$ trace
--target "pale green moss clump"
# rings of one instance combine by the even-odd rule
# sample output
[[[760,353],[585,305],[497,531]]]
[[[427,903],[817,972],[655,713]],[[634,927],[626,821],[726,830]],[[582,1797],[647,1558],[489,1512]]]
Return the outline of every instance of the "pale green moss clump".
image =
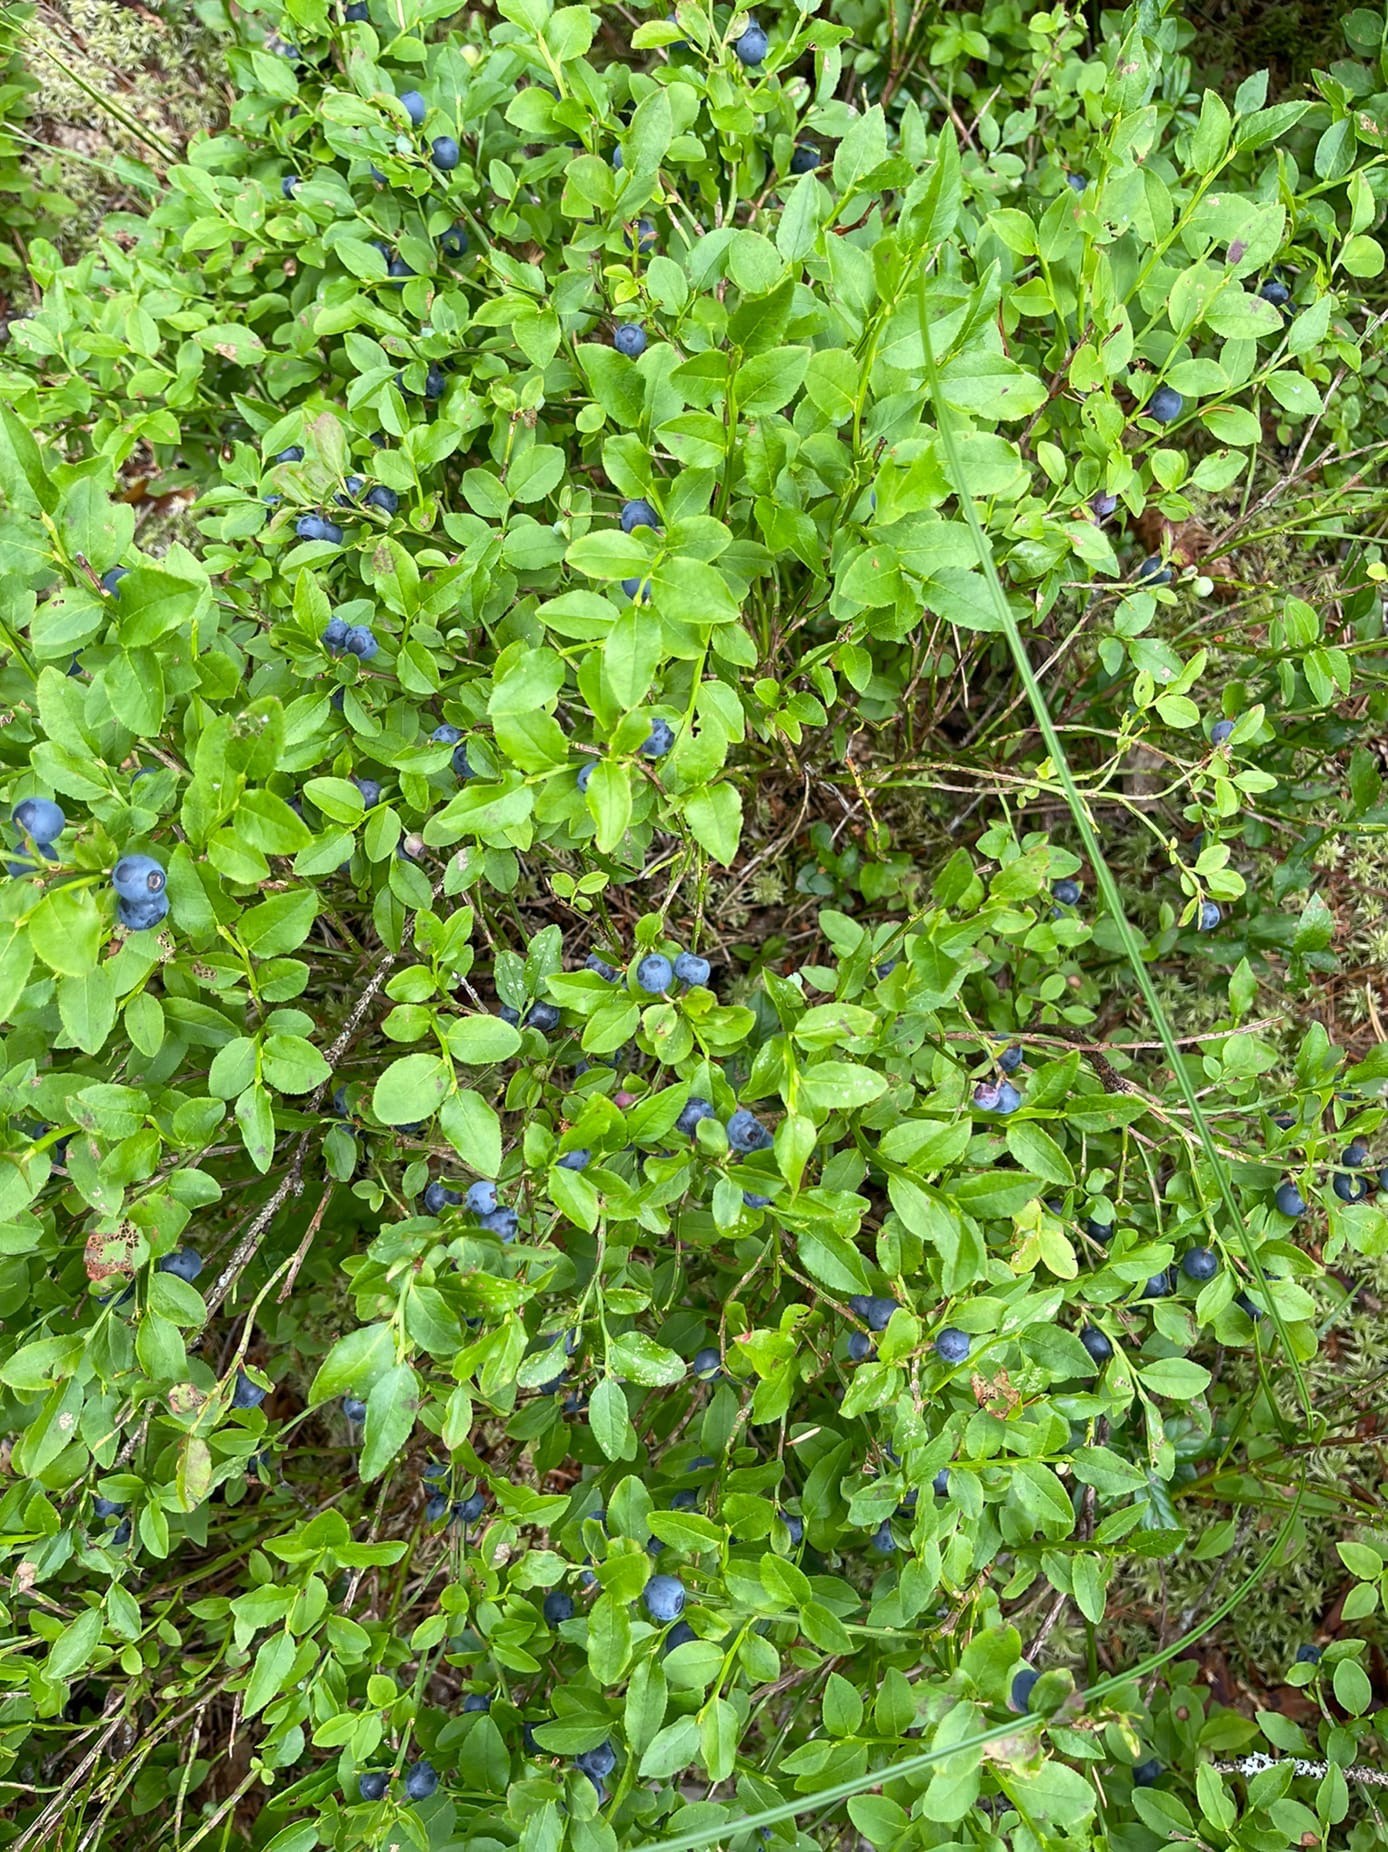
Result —
[[[210,75],[222,64],[205,29],[181,7],[170,19],[148,8],[104,0],[66,0],[62,9],[40,5],[20,45],[29,69],[39,83],[32,130],[39,144],[25,156],[27,166],[51,188],[57,179],[64,206],[56,239],[67,252],[85,242],[108,211],[144,205],[117,161],[135,160],[158,171],[166,165],[161,149],[179,157],[193,132],[216,125],[225,105]]]

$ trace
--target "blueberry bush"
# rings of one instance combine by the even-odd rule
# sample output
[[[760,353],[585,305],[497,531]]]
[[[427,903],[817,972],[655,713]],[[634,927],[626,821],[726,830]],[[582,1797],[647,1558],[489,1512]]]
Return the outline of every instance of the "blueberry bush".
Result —
[[[974,14],[893,0],[591,7],[540,0],[266,0],[197,9],[230,71],[229,109],[70,262],[37,232],[24,245],[33,298],[0,357],[0,796],[8,834],[0,896],[0,1844],[17,1848],[465,1848],[944,1847],[1376,1846],[1386,1530],[1370,1462],[1377,1358],[1353,1321],[1388,1285],[1388,1054],[1360,941],[1382,871],[1384,267],[1388,78],[1383,19],[1360,8],[1310,86],[1201,88],[1197,28],[1163,0],[1097,16],[995,0]],[[1238,1623],[1326,1560],[1336,1572],[1257,1669]]]

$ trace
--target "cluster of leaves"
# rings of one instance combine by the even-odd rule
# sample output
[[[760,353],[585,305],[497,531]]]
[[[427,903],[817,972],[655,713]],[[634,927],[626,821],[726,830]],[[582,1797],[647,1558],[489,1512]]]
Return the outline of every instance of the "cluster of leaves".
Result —
[[[78,1777],[114,1848],[139,1814],[193,1806],[252,1845],[577,1847],[715,1843],[838,1801],[872,1847],[1075,1842],[1092,1830],[1142,1850],[1196,1829],[1213,1843],[1264,1847],[1344,1817],[1343,1779],[1303,1804],[1280,1767],[1239,1793],[1207,1760],[1253,1737],[1178,1674],[1151,1700],[1152,1658],[1101,1679],[1099,1648],[1125,1564],[1181,1554],[1181,1476],[1236,1447],[1244,1419],[1286,1438],[1286,1384],[1316,1349],[1319,1262],[1388,1252],[1376,1185],[1384,1051],[1353,1065],[1313,1026],[1287,1070],[1256,1009],[1272,952],[1300,979],[1330,967],[1331,913],[1313,891],[1293,917],[1248,894],[1249,809],[1297,820],[1302,747],[1343,746],[1325,712],[1358,685],[1382,628],[1372,554],[1355,552],[1334,617],[1288,592],[1216,703],[1196,699],[1210,659],[1191,609],[1213,583],[1181,556],[1137,569],[1125,524],[1255,492],[1271,444],[1323,433],[1327,482],[1351,478],[1378,369],[1361,286],[1379,275],[1385,121],[1369,66],[1337,68],[1315,101],[1189,95],[1179,22],[1143,4],[1100,44],[1060,14],[940,21],[902,42],[899,9],[767,9],[765,59],[738,56],[747,16],[690,0],[639,25],[533,0],[461,30],[450,0],[278,1],[244,10],[228,130],[194,141],[159,204],[70,265],[34,246],[40,297],[0,368],[2,795],[56,797],[67,825],[46,843],[18,838],[0,897],[0,1425],[10,1436],[0,1535],[8,1567],[0,1755],[17,1792],[97,1717],[130,1743]],[[929,687],[1002,675],[1004,618],[1075,666],[1087,718],[1071,730],[1097,807],[1135,745],[1161,753],[1192,848],[1168,839],[1147,959],[1206,948],[1221,906],[1228,1003],[1178,1074],[1096,1032],[1124,945],[1075,850],[1027,821],[1058,771],[1032,738],[994,815],[930,869],[816,834],[814,946],[802,961],[731,950],[718,930],[718,887],[757,863],[747,821],[768,784],[859,790],[858,741]],[[134,469],[198,494],[199,544],[143,553],[121,484]],[[919,57],[938,70],[1002,63],[1006,106],[935,124],[902,76]],[[1343,1641],[1321,1670],[1348,1720],[1327,1726],[1330,1759],[1350,1761],[1371,1727],[1363,1642]],[[167,869],[168,919],[121,926],[110,871],[136,853]],[[1378,770],[1361,751],[1338,798],[1343,829],[1382,827]],[[1083,1618],[1086,1666],[1030,1650],[1052,1599]],[[1215,1380],[1222,1349],[1254,1357],[1258,1387],[1233,1411]],[[64,1785],[19,1802],[32,1841],[73,1805]],[[994,605],[969,519],[981,521],[1011,606]],[[1216,1130],[1203,1146],[1180,1103],[1195,1087]],[[227,1770],[230,1718],[253,1744],[248,1768]]]

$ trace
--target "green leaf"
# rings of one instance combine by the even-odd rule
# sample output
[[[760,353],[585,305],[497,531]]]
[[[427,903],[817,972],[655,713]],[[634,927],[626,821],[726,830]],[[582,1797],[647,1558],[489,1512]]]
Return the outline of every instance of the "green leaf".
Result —
[[[800,1093],[810,1106],[823,1110],[849,1111],[868,1104],[888,1090],[885,1077],[873,1069],[847,1062],[831,1060],[820,1062],[804,1071],[800,1078]]]
[[[268,1636],[259,1647],[244,1694],[243,1711],[248,1717],[257,1714],[285,1687],[296,1657],[295,1641],[288,1632],[280,1631]]]
[[[366,1397],[367,1411],[363,1443],[358,1462],[358,1472],[363,1483],[370,1483],[382,1474],[404,1447],[413,1430],[420,1397],[420,1385],[415,1372],[407,1363],[391,1365],[377,1377]]]
[[[373,1090],[372,1109],[375,1116],[387,1125],[404,1125],[431,1118],[451,1091],[453,1080],[448,1064],[439,1056],[417,1053],[397,1058],[380,1075]]]
[[[631,1332],[615,1338],[608,1347],[608,1363],[610,1368],[645,1386],[669,1386],[683,1380],[687,1373],[687,1366],[683,1359],[639,1332]]]
[[[45,1675],[50,1679],[61,1682],[70,1678],[90,1664],[103,1632],[103,1616],[99,1607],[87,1607],[65,1626],[49,1650],[44,1666]]]
[[[1154,1394],[1181,1400],[1189,1400],[1203,1393],[1211,1381],[1211,1374],[1206,1368],[1187,1358],[1173,1357],[1159,1359],[1142,1367],[1138,1373],[1139,1381]]]
[[[720,783],[694,792],[682,802],[683,815],[696,840],[715,861],[726,867],[731,865],[736,854],[742,827],[742,801],[739,791],[730,783]]]
[[[29,940],[35,954],[56,973],[82,978],[97,965],[102,938],[102,916],[90,890],[65,884],[46,893],[29,917]]]
[[[304,888],[273,896],[243,914],[239,927],[242,943],[252,952],[263,958],[281,955],[299,948],[307,937],[318,915],[319,903],[313,888]]]
[[[588,1416],[590,1428],[605,1456],[611,1461],[636,1457],[636,1437],[630,1419],[625,1393],[620,1384],[611,1376],[603,1376],[594,1389],[589,1403]]]
[[[1021,1121],[1009,1124],[1005,1137],[1008,1151],[1024,1170],[1046,1182],[1066,1186],[1074,1184],[1075,1174],[1069,1159],[1053,1138],[1034,1122]]]
[[[450,1053],[459,1064],[473,1066],[488,1066],[511,1059],[520,1048],[522,1039],[519,1030],[499,1017],[487,1014],[478,1014],[456,1018],[448,1024],[447,1037]]]
[[[395,1356],[395,1341],[392,1328],[386,1323],[374,1323],[349,1332],[335,1342],[315,1374],[309,1393],[310,1402],[315,1404],[351,1393],[361,1395],[370,1388],[382,1373],[392,1366]]]
[[[460,1089],[446,1099],[439,1113],[439,1127],[453,1148],[471,1167],[483,1176],[494,1177],[500,1171],[502,1151],[502,1128],[497,1113],[490,1103],[474,1090]]]
[[[268,1093],[258,1082],[239,1094],[235,1107],[235,1114],[247,1152],[257,1169],[263,1174],[268,1171],[273,1160],[275,1139],[273,1107]]]
[[[96,1055],[104,1045],[114,1026],[117,1001],[117,989],[114,974],[108,966],[98,966],[81,977],[63,977],[57,984],[58,1007],[64,1030],[72,1042],[87,1055]]]

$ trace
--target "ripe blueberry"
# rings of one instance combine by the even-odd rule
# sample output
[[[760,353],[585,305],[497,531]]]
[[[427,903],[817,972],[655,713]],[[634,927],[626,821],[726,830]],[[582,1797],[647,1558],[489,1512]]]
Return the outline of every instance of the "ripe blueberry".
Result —
[[[102,588],[109,594],[115,594],[121,581],[128,575],[128,569],[120,565],[114,565],[102,574],[100,581]]]
[[[164,868],[152,858],[141,854],[123,856],[116,864],[111,877],[111,884],[120,900],[140,904],[164,893],[167,885],[167,877]]]
[[[171,1275],[191,1284],[202,1270],[203,1262],[199,1253],[191,1247],[183,1247],[160,1259],[156,1264],[157,1270]]]
[[[625,235],[626,242],[629,248],[634,248],[644,254],[653,249],[657,241],[657,236],[654,224],[648,219],[642,218],[637,221],[635,239],[629,229]]]
[[[459,223],[449,228],[440,236],[439,243],[440,248],[446,255],[460,257],[468,252],[470,241],[466,229]]]
[[[437,400],[443,396],[447,386],[447,375],[443,368],[436,363],[431,363],[427,369],[424,388],[424,396],[431,400]]]
[[[1155,1785],[1163,1772],[1163,1765],[1157,1758],[1149,1758],[1133,1768],[1133,1781],[1135,1786],[1148,1787]]]
[[[721,1354],[715,1346],[706,1346],[697,1351],[692,1361],[692,1371],[701,1381],[713,1381],[721,1379],[723,1375]]]
[[[282,177],[281,184],[282,196],[287,200],[292,199],[299,184],[298,175],[288,174]]]
[[[363,625],[353,625],[348,628],[344,642],[346,652],[354,655],[363,661],[369,661],[377,655],[379,648],[379,643],[370,627]]]
[[[35,845],[41,849],[51,845],[66,827],[66,817],[59,805],[48,798],[30,797],[22,800],[13,810],[13,822],[32,839]]]
[[[359,1776],[358,1789],[361,1799],[372,1802],[379,1800],[385,1795],[389,1784],[389,1775],[382,1771],[369,1771]]]
[[[1078,882],[1069,878],[1053,882],[1051,892],[1055,901],[1062,906],[1075,906],[1079,904],[1082,890]]]
[[[320,636],[320,641],[330,654],[338,655],[343,652],[350,629],[345,619],[340,616],[334,616],[329,621]]]
[[[1151,555],[1142,561],[1133,575],[1138,582],[1159,586],[1169,585],[1172,581],[1172,573],[1169,567],[1164,566],[1159,555]]]
[[[1156,421],[1163,424],[1170,423],[1180,416],[1183,409],[1183,396],[1169,385],[1159,385],[1153,393],[1144,408],[1147,415]]]
[[[480,1217],[480,1224],[483,1229],[497,1235],[505,1243],[509,1243],[514,1237],[518,1229],[518,1215],[514,1209],[502,1206]]]
[[[1014,1073],[1022,1065],[1025,1058],[1025,1052],[1022,1046],[1018,1044],[1012,1044],[1002,1050],[998,1058],[998,1064],[1006,1074]]]
[[[948,1492],[950,1475],[948,1467],[943,1467],[935,1475],[932,1481],[932,1490],[934,1495],[938,1497],[946,1496]]]
[[[161,894],[144,901],[131,902],[120,899],[117,904],[117,917],[121,926],[131,932],[149,930],[159,925],[169,912],[169,904],[166,895]]]
[[[651,588],[649,580],[644,581],[637,577],[633,577],[621,580],[621,587],[624,594],[634,602],[649,602],[651,597]]]
[[[571,1171],[578,1172],[586,1169],[591,1160],[591,1151],[583,1147],[569,1151],[557,1160],[558,1167]]]
[[[797,1547],[803,1542],[804,1534],[804,1520],[797,1514],[781,1510],[777,1514],[788,1531],[792,1547]]]
[[[666,1634],[663,1645],[663,1653],[667,1654],[679,1647],[694,1640],[698,1637],[688,1622],[680,1619]]]
[[[617,1759],[616,1753],[610,1742],[605,1741],[593,1749],[579,1754],[575,1759],[577,1767],[598,1784],[611,1774],[616,1765]]]
[[[1188,1250],[1181,1262],[1181,1269],[1187,1278],[1195,1282],[1202,1283],[1212,1279],[1219,1270],[1219,1258],[1213,1250],[1201,1247]]]
[[[737,1108],[729,1118],[726,1129],[729,1142],[734,1150],[744,1154],[772,1147],[774,1138],[748,1108]]]
[[[425,1800],[434,1793],[438,1785],[438,1775],[430,1763],[424,1758],[406,1770],[405,1783],[405,1792],[411,1800]]]
[[[1220,925],[1222,918],[1222,912],[1218,904],[1209,899],[1201,902],[1197,919],[1197,929],[1202,932],[1212,931]]]
[[[1149,1299],[1169,1296],[1172,1290],[1172,1283],[1168,1272],[1164,1270],[1148,1278],[1143,1290],[1142,1299]]]
[[[355,777],[351,781],[361,793],[366,809],[373,809],[380,801],[381,795],[381,785],[376,779]]]
[[[1276,307],[1283,307],[1290,300],[1290,290],[1285,283],[1277,279],[1270,279],[1262,285],[1258,292],[1260,297]]]
[[[891,1528],[890,1520],[883,1520],[871,1539],[870,1547],[874,1553],[885,1556],[895,1553],[896,1545]]]
[[[1101,1365],[1113,1357],[1113,1347],[1109,1339],[1103,1332],[1092,1326],[1087,1325],[1080,1331],[1080,1341],[1094,1362]]]
[[[673,982],[674,972],[671,960],[663,954],[650,954],[640,960],[636,972],[636,979],[640,988],[650,994],[658,995],[666,992]]]
[[[1313,1664],[1319,1663],[1322,1657],[1322,1649],[1311,1643],[1305,1643],[1298,1647],[1295,1657],[1296,1663]]]
[[[647,759],[657,759],[668,753],[674,742],[674,733],[668,722],[663,717],[658,717],[653,720],[650,732],[638,750]]]
[[[426,1185],[422,1195],[422,1206],[428,1214],[435,1216],[440,1215],[449,1204],[452,1193],[440,1182],[432,1181]]]
[[[461,152],[458,142],[451,136],[443,136],[435,139],[432,144],[431,153],[432,162],[442,171],[447,172],[457,169],[461,158]]]
[[[616,327],[613,336],[613,345],[619,353],[630,359],[637,359],[646,350],[647,338],[644,328],[639,324],[623,324]]]
[[[365,1421],[367,1413],[367,1404],[355,1395],[344,1395],[341,1401],[342,1414],[350,1423],[359,1424]]]
[[[1076,194],[1081,194],[1087,189],[1088,180],[1085,175],[1078,173],[1069,173],[1066,177],[1066,183]]]
[[[534,1027],[543,1034],[549,1034],[559,1027],[562,1021],[562,1013],[554,1004],[541,1000],[532,1004],[523,1018],[524,1025]]]
[[[681,983],[689,987],[703,986],[707,985],[711,972],[710,962],[704,957],[687,952],[678,955],[674,961],[674,976]]]
[[[465,1525],[476,1522],[482,1515],[485,1508],[485,1494],[480,1490],[475,1490],[471,1495],[454,1504],[454,1515],[457,1520]]]
[[[801,175],[815,171],[821,163],[822,158],[819,149],[811,144],[803,143],[796,146],[790,162],[790,172],[794,175]]]
[[[692,1136],[698,1123],[714,1116],[714,1108],[709,1101],[698,1096],[691,1096],[682,1109],[675,1122],[675,1129],[686,1135]]]
[[[856,1331],[849,1334],[846,1347],[849,1359],[855,1363],[869,1360],[875,1353],[875,1347],[866,1333]]]
[[[243,1370],[238,1368],[231,1404],[232,1408],[246,1410],[259,1406],[264,1400],[268,1392],[248,1378]]]
[[[120,1517],[126,1512],[127,1507],[125,1503],[107,1498],[96,1494],[92,1500],[92,1507],[94,1515],[103,1520],[113,1517]]]
[[[367,0],[352,0],[352,3],[346,6],[343,17],[346,23],[362,23],[368,21],[369,15]]]
[[[395,516],[399,507],[399,495],[384,484],[377,484],[368,491],[364,499],[366,506],[374,508],[388,516]]]
[[[552,1589],[545,1594],[542,1606],[544,1618],[550,1625],[556,1626],[572,1618],[574,1611],[574,1604],[567,1592],[557,1589]]]
[[[1368,1195],[1368,1185],[1363,1179],[1352,1176],[1344,1172],[1336,1172],[1332,1180],[1332,1188],[1338,1199],[1348,1204],[1352,1204],[1362,1200]]]
[[[768,39],[764,30],[754,22],[749,25],[741,36],[733,42],[732,48],[737,58],[744,66],[755,67],[766,58],[768,47]]]
[[[1210,732],[1210,738],[1211,744],[1217,746],[1222,744],[1230,738],[1236,724],[1232,719],[1223,718],[1216,721],[1212,726]]]
[[[620,975],[618,971],[595,953],[590,953],[585,962],[585,969],[598,975],[609,983],[617,981]]]
[[[1024,1712],[1028,1709],[1032,1691],[1038,1682],[1040,1674],[1029,1668],[1024,1668],[1014,1676],[1009,1695],[1009,1707],[1017,1712]]]
[[[642,498],[625,502],[620,515],[620,524],[623,532],[630,533],[639,527],[658,528],[659,519],[656,511],[650,502]]]
[[[1275,1192],[1275,1206],[1280,1213],[1292,1219],[1299,1218],[1307,1212],[1308,1205],[1296,1185],[1290,1182],[1283,1182]]]
[[[426,1522],[436,1523],[443,1518],[448,1507],[448,1500],[446,1494],[442,1492],[435,1492],[430,1494],[426,1500],[425,1511]]]
[[[305,453],[303,447],[298,445],[291,445],[275,455],[272,460],[276,464],[294,463],[303,460]]]
[[[648,1581],[643,1592],[643,1601],[650,1618],[658,1624],[665,1625],[677,1621],[682,1614],[686,1601],[686,1590],[678,1577],[658,1573]]]
[[[948,1327],[941,1331],[934,1341],[934,1349],[943,1362],[950,1365],[957,1365],[968,1359],[971,1347],[970,1336],[956,1328]]]
[[[416,90],[410,90],[400,94],[398,100],[404,108],[412,125],[418,127],[423,124],[427,111],[427,105],[421,93]]]
[[[457,744],[462,738],[461,730],[448,723],[442,723],[429,735],[430,743],[444,744],[451,747]]]

